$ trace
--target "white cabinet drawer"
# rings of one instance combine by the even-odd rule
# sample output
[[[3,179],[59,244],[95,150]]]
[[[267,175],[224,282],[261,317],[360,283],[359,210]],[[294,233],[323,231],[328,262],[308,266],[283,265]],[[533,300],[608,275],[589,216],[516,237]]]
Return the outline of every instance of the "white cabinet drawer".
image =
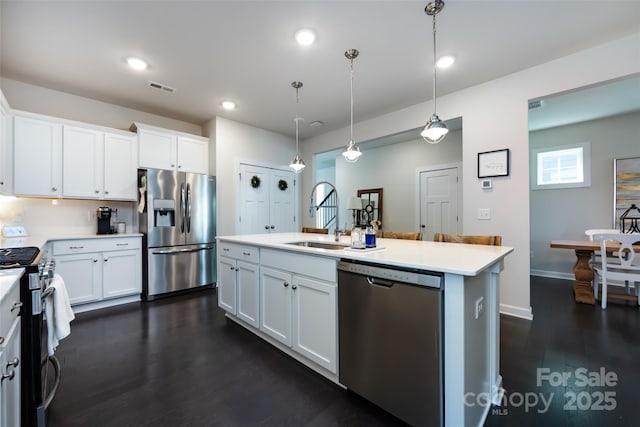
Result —
[[[255,263],[259,263],[259,249],[256,247],[223,242],[219,245],[220,254],[223,256],[229,257],[249,262]]]
[[[262,249],[261,257],[262,261],[261,265],[265,265],[291,272],[328,281],[333,283],[337,282],[337,261],[334,259],[300,254],[292,252],[279,250]]]
[[[113,238],[101,238],[89,239],[67,240],[54,241],[52,245],[53,256],[82,253],[101,252],[117,250],[141,249],[141,237],[115,237]]]

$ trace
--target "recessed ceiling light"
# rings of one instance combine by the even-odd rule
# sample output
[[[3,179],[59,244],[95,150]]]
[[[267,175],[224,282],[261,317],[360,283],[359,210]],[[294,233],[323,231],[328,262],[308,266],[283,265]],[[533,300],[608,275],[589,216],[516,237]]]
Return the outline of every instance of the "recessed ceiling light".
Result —
[[[132,69],[140,71],[148,68],[148,66],[147,62],[139,58],[133,57],[128,57],[126,60],[128,64]]]
[[[436,64],[438,68],[444,69],[450,67],[455,62],[455,58],[453,56],[447,55],[448,56],[443,56],[437,60]]]
[[[222,103],[221,101],[221,106],[226,110],[233,110],[235,109],[237,105],[232,101],[223,101]]]
[[[308,46],[314,43],[316,39],[316,35],[315,34],[312,30],[308,29],[300,29],[302,30],[298,30],[295,34],[295,38],[298,43],[303,46]]]

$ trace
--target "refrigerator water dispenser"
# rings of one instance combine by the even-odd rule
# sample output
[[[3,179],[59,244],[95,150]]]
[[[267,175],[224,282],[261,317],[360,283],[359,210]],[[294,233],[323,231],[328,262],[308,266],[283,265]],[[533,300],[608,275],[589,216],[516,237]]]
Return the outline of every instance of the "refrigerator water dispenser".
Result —
[[[154,222],[154,227],[175,227],[175,200],[169,199],[171,200],[153,200]]]

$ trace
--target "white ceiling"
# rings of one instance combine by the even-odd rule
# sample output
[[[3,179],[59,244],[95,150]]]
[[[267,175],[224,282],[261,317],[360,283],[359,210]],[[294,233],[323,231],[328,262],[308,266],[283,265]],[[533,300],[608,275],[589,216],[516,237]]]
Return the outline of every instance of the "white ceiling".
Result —
[[[213,1],[0,1],[0,75],[16,80],[199,124],[217,115],[289,135],[294,134],[295,92],[290,83],[297,79],[305,84],[300,91],[301,139],[348,125],[349,119],[349,63],[343,52],[350,47],[361,51],[354,65],[354,118],[356,122],[431,99],[432,46],[431,19],[423,11],[427,1]],[[438,73],[438,94],[448,93],[521,70],[640,30],[640,1],[513,0],[509,1],[449,0],[437,19],[439,54],[455,54],[457,61],[453,68]],[[294,43],[293,33],[302,26],[314,29],[319,37],[314,45],[304,48]],[[149,61],[150,69],[134,73],[123,60],[133,54]],[[173,95],[147,87],[149,79],[177,89]],[[238,102],[237,111],[224,112],[218,104],[227,98]],[[319,119],[326,125],[311,129],[308,124]],[[425,120],[432,112],[425,110]]]

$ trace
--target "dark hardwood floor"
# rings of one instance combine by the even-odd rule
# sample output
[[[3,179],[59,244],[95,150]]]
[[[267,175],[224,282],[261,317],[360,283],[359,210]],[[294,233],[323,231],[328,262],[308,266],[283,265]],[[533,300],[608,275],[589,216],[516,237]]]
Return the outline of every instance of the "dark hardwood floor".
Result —
[[[381,426],[404,425],[399,420],[354,394],[335,385],[227,319],[217,306],[215,291],[207,290],[149,303],[133,304],[81,314],[72,322],[72,334],[62,341],[56,353],[62,365],[62,382],[47,414],[48,427],[87,426],[332,426]],[[533,322],[505,316],[501,317],[501,368],[507,399],[505,407],[491,409],[486,426],[634,426],[638,399],[635,390],[640,382],[640,313],[637,307],[611,302],[607,310],[574,303],[569,281],[532,277],[532,304],[535,318]],[[575,385],[575,369],[586,368],[587,372],[599,372],[601,367],[618,375],[617,385],[604,387]],[[581,407],[598,399],[598,392],[609,392],[606,403],[617,405],[614,410],[564,410],[563,405],[570,403],[564,393],[573,393],[581,399],[575,403]],[[566,386],[536,385],[537,368],[548,368],[550,373],[572,372]],[[518,395],[533,403],[533,393],[555,394],[546,413],[542,403],[526,408],[519,402]]]

